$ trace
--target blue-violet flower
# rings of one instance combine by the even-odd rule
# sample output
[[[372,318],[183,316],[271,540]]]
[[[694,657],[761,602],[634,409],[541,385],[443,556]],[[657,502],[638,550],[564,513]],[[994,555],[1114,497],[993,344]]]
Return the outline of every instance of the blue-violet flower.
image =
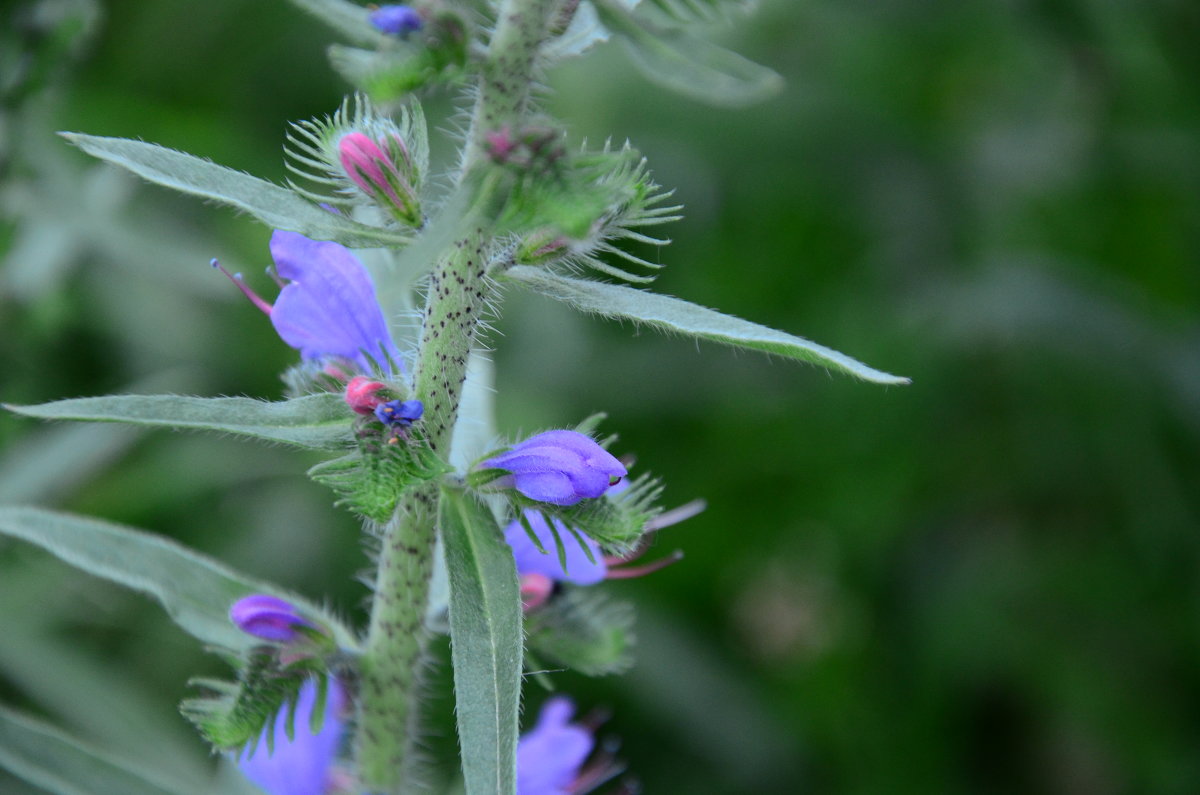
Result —
[[[407,5],[393,4],[383,5],[371,12],[368,18],[371,25],[381,32],[392,35],[403,36],[411,32],[420,30],[423,26],[423,21],[417,11]]]
[[[413,422],[421,418],[423,414],[423,404],[421,400],[395,400],[381,403],[375,407],[374,414],[381,423],[394,429],[401,429],[409,427]]]
[[[509,473],[490,484],[499,488],[513,488],[532,500],[563,506],[574,505],[583,499],[600,497],[628,473],[626,468],[614,457],[588,436],[573,430],[552,430],[535,435],[508,450],[479,464],[479,468],[505,470]]]
[[[520,738],[517,748],[517,795],[567,795],[578,791],[574,785],[584,764],[594,747],[595,741],[591,731],[570,721],[574,713],[574,704],[567,697],[554,697],[544,704],[534,727]]]
[[[348,698],[336,679],[330,678],[324,720],[320,731],[315,734],[310,731],[310,721],[316,703],[317,685],[314,679],[307,680],[301,687],[295,704],[293,740],[289,740],[285,730],[289,709],[287,704],[280,710],[273,724],[266,726],[252,754],[243,753],[236,759],[242,773],[269,795],[324,795],[332,789],[333,766],[344,730],[343,716]],[[273,747],[268,741],[268,733],[273,733]]]
[[[334,242],[315,241],[295,232],[276,230],[269,241],[278,276],[287,281],[273,306],[254,293],[238,275],[231,275],[214,260],[212,264],[226,273],[251,301],[269,316],[278,334],[288,345],[299,350],[303,359],[315,360],[331,357],[352,361],[365,372],[377,365],[390,374],[392,366],[400,362],[400,354],[392,339],[368,271],[350,250]]]
[[[539,511],[527,510],[523,513],[528,524],[546,551],[541,553],[519,520],[513,520],[504,530],[505,540],[512,549],[516,562],[517,570],[523,581],[528,575],[540,575],[556,582],[568,582],[578,585],[593,585],[604,580],[607,574],[607,561],[598,544],[580,531],[579,537],[591,553],[591,559],[564,523],[555,517],[550,520],[563,543],[567,565],[565,571],[557,554],[554,534],[545,517]]]
[[[230,619],[241,631],[265,640],[282,643],[293,642],[301,637],[296,627],[313,627],[312,623],[300,615],[295,606],[285,600],[269,595],[255,594],[238,599],[232,606],[229,612]]]

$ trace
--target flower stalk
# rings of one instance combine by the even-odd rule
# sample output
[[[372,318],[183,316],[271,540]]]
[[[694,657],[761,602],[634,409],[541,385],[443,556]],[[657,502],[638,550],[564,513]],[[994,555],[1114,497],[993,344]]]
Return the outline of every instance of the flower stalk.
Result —
[[[423,619],[426,609],[436,537],[439,493],[435,485],[424,485],[404,494],[391,521],[383,528],[369,632],[361,667],[361,696],[356,741],[359,772],[364,790],[378,795],[418,791],[415,756],[417,700],[426,639]],[[422,332],[413,373],[413,395],[424,403],[423,430],[431,449],[447,455],[460,404],[467,362],[489,295],[485,258],[486,226],[472,222],[430,275],[422,324]],[[501,6],[498,24],[485,58],[463,166],[464,175],[478,162],[482,162],[487,132],[521,120],[527,106],[537,50],[545,35],[555,0],[507,0]]]

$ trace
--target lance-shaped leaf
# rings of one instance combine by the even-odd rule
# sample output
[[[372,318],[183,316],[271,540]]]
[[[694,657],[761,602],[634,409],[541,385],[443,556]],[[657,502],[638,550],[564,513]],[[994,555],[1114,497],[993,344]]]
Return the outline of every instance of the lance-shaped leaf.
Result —
[[[511,795],[515,793],[516,753],[523,645],[522,632],[522,613],[514,559],[488,509],[468,495],[447,489],[442,492],[440,518],[450,585],[450,624],[457,718],[467,795]]]
[[[89,154],[127,169],[151,182],[235,207],[247,212],[269,227],[297,232],[314,239],[334,241],[350,247],[398,246],[409,242],[410,236],[401,231],[369,226],[323,209],[291,190],[195,156],[153,144],[128,139],[100,137],[74,133],[62,133],[63,137]]]
[[[88,573],[154,596],[177,625],[206,644],[241,653],[262,642],[236,628],[229,618],[229,607],[238,599],[253,594],[271,594],[296,605],[299,613],[331,628],[338,646],[351,649],[357,645],[351,633],[322,609],[274,585],[246,577],[217,562],[165,538],[112,523],[30,507],[4,506],[0,508],[0,533],[38,545],[68,563]]]
[[[353,416],[340,394],[327,393],[307,396],[281,402],[269,402],[243,397],[208,398],[170,395],[139,396],[123,395],[70,399],[29,406],[3,405],[6,409],[28,416],[46,419],[112,422],[221,432],[316,449],[339,449],[347,447],[352,441]]]
[[[0,766],[35,786],[60,795],[198,795],[206,789],[201,782],[168,782],[157,780],[154,775],[140,770],[131,762],[115,759],[107,752],[84,744],[45,724],[0,707]]]
[[[744,106],[758,102],[778,92],[783,86],[782,78],[773,70],[755,63],[735,53],[681,30],[659,30],[637,18],[618,0],[596,0],[595,5],[604,26],[618,35],[627,48],[634,63],[647,78],[665,87],[709,104],[725,106]]]
[[[731,316],[678,299],[628,287],[568,277],[530,266],[516,266],[505,272],[506,277],[536,292],[569,304],[582,311],[646,324],[663,331],[682,334],[817,364],[873,382],[884,384],[908,384],[910,379],[879,371],[841,353],[803,338]]]
[[[328,25],[349,40],[364,46],[377,47],[387,42],[388,38],[373,27],[369,21],[369,10],[363,6],[352,3],[347,0],[290,0],[294,5],[308,12]]]

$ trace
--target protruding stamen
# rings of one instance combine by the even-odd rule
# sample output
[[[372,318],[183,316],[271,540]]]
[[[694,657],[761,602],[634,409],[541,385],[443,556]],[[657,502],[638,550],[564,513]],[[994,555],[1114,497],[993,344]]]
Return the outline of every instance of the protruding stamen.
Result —
[[[645,526],[645,532],[650,533],[681,522],[693,517],[704,511],[707,506],[706,501],[702,499],[697,499],[665,512],[648,521]]]
[[[265,268],[265,272],[281,289],[287,286],[288,282],[281,277],[279,275],[276,269],[273,265],[270,265]]]
[[[650,563],[635,567],[611,568],[607,571],[606,579],[629,579],[644,576],[656,572],[683,559],[684,555],[682,550],[677,550],[668,556]]]
[[[241,274],[232,274],[219,263],[218,259],[213,258],[210,263],[212,267],[218,270],[228,277],[255,306],[268,315],[272,313],[273,306],[258,295],[245,283]]]
[[[568,792],[572,795],[583,795],[591,792],[605,783],[611,780],[625,771],[625,765],[616,759],[614,753],[615,749],[604,747],[587,764],[579,773],[569,786]]]

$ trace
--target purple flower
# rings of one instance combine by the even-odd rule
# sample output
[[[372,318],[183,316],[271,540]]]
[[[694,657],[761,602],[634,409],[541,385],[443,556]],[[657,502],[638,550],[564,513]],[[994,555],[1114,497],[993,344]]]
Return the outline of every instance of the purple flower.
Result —
[[[402,36],[422,28],[423,22],[419,14],[413,9],[406,5],[390,4],[381,6],[370,14],[368,18],[371,24],[379,31],[388,34]]]
[[[265,727],[253,753],[239,755],[237,762],[243,774],[270,795],[323,795],[330,790],[332,769],[344,730],[342,715],[346,705],[346,694],[336,679],[330,678],[322,729],[314,735],[308,726],[316,703],[317,687],[315,680],[310,679],[301,686],[295,706],[294,725],[294,739],[289,741],[285,730],[289,709],[286,704],[279,712],[273,724]],[[268,732],[273,733],[273,752],[269,749]]]
[[[552,430],[535,435],[510,449],[481,463],[479,468],[507,470],[510,474],[494,481],[493,485],[502,488],[513,487],[530,499],[562,506],[574,505],[582,499],[598,497],[627,474],[626,467],[588,436],[572,430]]]
[[[394,428],[406,428],[423,415],[423,401],[415,400],[395,400],[381,403],[375,407],[374,412],[377,419],[385,425]]]
[[[300,638],[301,634],[296,631],[296,627],[313,627],[312,623],[301,616],[294,605],[282,599],[268,595],[254,594],[240,599],[234,603],[229,612],[230,619],[242,631],[265,640],[283,643],[291,643]]]
[[[566,697],[555,697],[544,703],[535,727],[520,738],[517,748],[517,795],[569,795],[577,790],[575,785],[585,762],[596,744],[590,730],[570,722],[574,712],[574,704]]]
[[[282,289],[271,312],[271,320],[281,338],[308,360],[334,356],[354,361],[365,370],[370,370],[372,358],[387,370],[391,362],[399,362],[400,356],[392,340],[369,273],[350,250],[334,242],[313,241],[298,233],[276,230],[271,238],[270,248],[279,276],[290,281]]]
[[[593,562],[567,527],[557,518],[550,519],[563,542],[567,563],[565,570],[561,565],[553,533],[544,516],[539,511],[525,510],[525,518],[547,553],[540,552],[518,519],[513,521],[504,529],[505,540],[513,550],[517,570],[522,579],[530,575],[540,575],[556,582],[564,581],[580,585],[592,585],[603,581],[607,574],[607,564],[603,553],[597,543],[582,532],[579,536],[592,554]]]
[[[256,306],[269,316],[279,336],[307,360],[335,357],[355,362],[363,370],[371,370],[374,363],[388,373],[400,360],[400,354],[392,340],[369,273],[350,250],[334,242],[315,241],[294,232],[276,230],[269,241],[278,276],[287,280],[273,306],[255,293],[242,279],[240,274],[230,274],[214,259],[211,264],[225,273]]]

